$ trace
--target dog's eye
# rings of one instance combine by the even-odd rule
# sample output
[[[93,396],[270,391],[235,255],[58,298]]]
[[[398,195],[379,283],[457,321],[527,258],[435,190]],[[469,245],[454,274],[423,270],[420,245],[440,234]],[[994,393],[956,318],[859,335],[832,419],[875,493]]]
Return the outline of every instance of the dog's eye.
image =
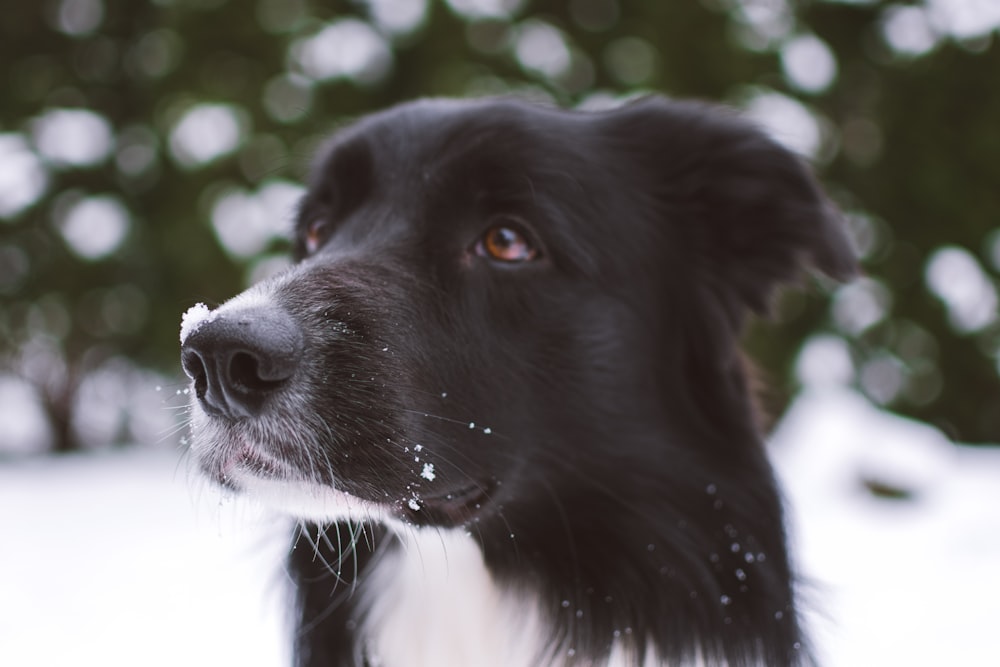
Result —
[[[328,232],[328,225],[326,221],[322,219],[316,219],[309,223],[306,228],[304,244],[305,248],[307,254],[312,254],[318,250],[325,240]]]
[[[537,249],[522,231],[513,226],[504,224],[498,224],[489,228],[480,239],[475,248],[477,254],[499,262],[512,263],[522,263],[536,259],[539,254]]]

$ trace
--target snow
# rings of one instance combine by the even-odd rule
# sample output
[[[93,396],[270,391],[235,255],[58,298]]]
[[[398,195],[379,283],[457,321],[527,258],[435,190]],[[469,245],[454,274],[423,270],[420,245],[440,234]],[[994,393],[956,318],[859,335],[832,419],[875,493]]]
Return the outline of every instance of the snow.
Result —
[[[182,317],[180,332],[180,343],[183,345],[187,338],[196,331],[202,324],[211,319],[212,315],[212,311],[203,303],[199,302],[187,310]]]
[[[773,456],[780,479],[791,502],[792,531],[796,559],[810,580],[802,593],[813,609],[812,627],[825,666],[888,665],[996,664],[995,634],[1000,605],[1000,448],[955,447],[937,429],[879,411],[859,396],[842,389],[825,388],[802,395],[779,426],[773,437]],[[903,491],[910,500],[878,498],[864,488],[863,479]]]
[[[197,475],[186,456],[172,449],[136,448],[87,455],[0,461],[0,664],[30,667],[64,664],[138,665],[219,664],[268,667],[288,664],[285,622],[287,587],[281,564],[289,525],[252,507],[244,500],[223,497]],[[821,663],[830,667],[890,665],[992,664],[995,660],[995,626],[1000,612],[1000,448],[956,448],[931,427],[887,414],[847,390],[826,386],[803,394],[776,429],[771,446],[776,469],[789,501],[793,555],[807,581],[802,590]],[[863,484],[897,490],[903,499],[874,496]]]
[[[78,665],[173,667],[177,665],[288,665],[285,647],[285,579],[280,564],[288,527],[241,504],[229,503],[200,479],[176,450],[138,448],[94,454],[24,460],[0,465],[0,664],[22,667]]]

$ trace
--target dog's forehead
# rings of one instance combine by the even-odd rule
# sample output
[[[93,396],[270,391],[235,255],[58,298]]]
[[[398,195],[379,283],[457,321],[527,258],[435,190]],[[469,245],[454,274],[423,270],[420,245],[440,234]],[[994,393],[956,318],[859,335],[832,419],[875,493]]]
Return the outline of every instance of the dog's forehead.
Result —
[[[359,152],[367,152],[373,170],[382,178],[421,175],[425,180],[452,170],[466,171],[477,162],[504,163],[523,169],[544,160],[546,153],[559,152],[569,132],[567,124],[572,125],[574,134],[586,134],[582,115],[511,99],[470,101],[429,99],[406,103],[366,117],[336,134],[321,155],[319,174],[327,175],[334,171],[338,162],[355,158]],[[531,161],[527,162],[529,150]]]

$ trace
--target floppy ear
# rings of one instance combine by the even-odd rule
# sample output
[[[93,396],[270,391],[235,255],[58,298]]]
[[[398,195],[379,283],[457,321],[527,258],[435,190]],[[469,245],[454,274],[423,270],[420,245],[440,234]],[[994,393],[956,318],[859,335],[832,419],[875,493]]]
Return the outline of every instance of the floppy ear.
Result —
[[[695,218],[688,223],[696,226],[691,230],[702,256],[711,263],[710,269],[745,306],[757,313],[766,312],[777,286],[795,279],[805,270],[815,269],[835,279],[847,280],[856,272],[855,256],[841,214],[822,192],[804,163],[800,159],[756,129],[735,119],[718,115],[709,130],[716,133],[715,141],[707,144],[695,159],[702,161],[700,173],[681,176],[693,199]]]
[[[635,136],[629,141],[631,152],[642,152],[642,177],[653,194],[654,206],[659,207],[657,223],[670,227],[670,237],[679,240],[682,252],[690,253],[709,295],[716,303],[715,317],[724,317],[737,332],[746,312],[766,313],[777,288],[812,268],[842,281],[851,278],[857,271],[855,255],[846,234],[846,227],[836,207],[825,197],[802,160],[731,111],[697,103],[670,102],[660,98],[647,98],[621,110],[621,130],[630,127]]]

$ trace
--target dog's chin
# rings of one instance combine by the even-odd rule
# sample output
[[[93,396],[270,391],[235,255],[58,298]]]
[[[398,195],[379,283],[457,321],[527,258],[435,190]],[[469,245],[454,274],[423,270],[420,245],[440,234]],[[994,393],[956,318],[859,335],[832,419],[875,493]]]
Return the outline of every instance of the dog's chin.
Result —
[[[340,521],[359,521],[384,524],[390,527],[432,527],[453,528],[471,524],[492,512],[495,503],[490,496],[493,487],[480,483],[472,483],[452,491],[425,497],[418,494],[410,494],[404,498],[376,502],[358,497],[329,485],[317,483],[292,475],[274,474],[275,467],[263,467],[253,460],[247,468],[239,464],[230,469],[226,486],[270,508],[300,519],[320,523],[330,523]]]
[[[235,475],[235,485],[242,493],[267,507],[299,519],[323,524],[341,521],[360,521],[372,523],[383,523],[393,514],[391,506],[362,499],[329,486],[303,480],[262,477],[251,472],[237,471]]]
[[[341,521],[359,521],[384,524],[390,527],[431,527],[454,528],[477,522],[491,511],[493,505],[488,488],[478,483],[438,496],[422,497],[416,494],[407,499],[388,502],[375,502],[363,499],[327,485],[300,479],[272,475],[269,470],[263,476],[258,465],[252,469],[236,466],[230,471],[226,486],[265,506],[298,519],[319,523],[329,523]]]
[[[293,464],[269,453],[269,448],[242,439],[230,437],[207,444],[207,439],[199,437],[195,428],[195,452],[200,460],[203,472],[223,488],[250,498],[264,506],[302,520],[323,523],[342,521],[364,521],[400,526],[430,526],[452,528],[470,524],[493,512],[496,505],[494,495],[498,484],[487,480],[464,480],[432,493],[414,492],[409,484],[404,485],[408,490],[401,494],[382,491],[380,500],[365,498],[337,487],[336,482],[316,479],[317,471],[305,471]]]

